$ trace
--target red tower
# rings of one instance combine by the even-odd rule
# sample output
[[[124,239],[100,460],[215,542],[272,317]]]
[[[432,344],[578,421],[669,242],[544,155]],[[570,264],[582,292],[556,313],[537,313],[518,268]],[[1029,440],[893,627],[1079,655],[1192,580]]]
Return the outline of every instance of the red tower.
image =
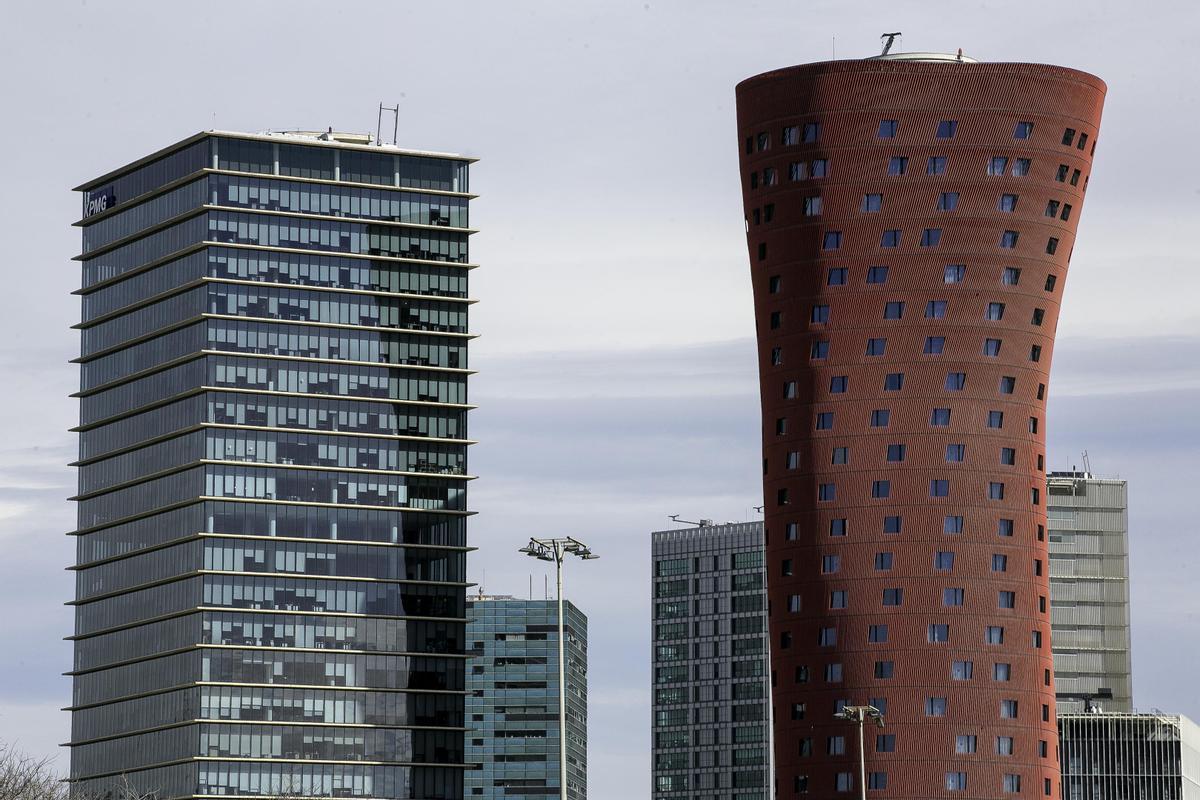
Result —
[[[858,747],[855,726],[834,717],[841,705],[874,705],[883,711],[887,727],[866,729],[867,790],[887,798],[1059,796],[1045,523],[1045,433],[1047,390],[1056,323],[1097,136],[1106,84],[1092,75],[1052,65],[980,63],[935,53],[803,65],[754,76],[736,87],[742,182],[759,343],[777,796],[858,794]]]

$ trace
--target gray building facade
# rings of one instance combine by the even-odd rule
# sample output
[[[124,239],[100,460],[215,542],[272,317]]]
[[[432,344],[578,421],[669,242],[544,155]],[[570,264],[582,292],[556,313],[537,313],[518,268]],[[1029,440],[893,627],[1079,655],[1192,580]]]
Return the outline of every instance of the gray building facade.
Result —
[[[1101,688],[1112,690],[1112,698],[1097,701],[1104,711],[1133,712],[1130,637],[1127,493],[1126,481],[1097,478],[1088,472],[1051,472],[1048,476],[1047,506],[1051,597],[1051,642],[1055,668],[1055,688],[1058,695],[1093,695]],[[1084,699],[1062,696],[1056,701],[1059,713],[1076,713],[1084,710]]]
[[[70,781],[75,792],[105,795],[124,780],[161,798],[233,796],[459,799],[463,786],[467,403],[469,158],[376,146],[368,136],[332,133],[252,134],[208,130],[83,184],[82,233],[79,477]]]
[[[771,796],[770,753],[770,697],[765,580],[763,561],[764,529],[762,522],[716,524],[706,523],[698,527],[652,532],[652,648],[653,734],[652,797],[658,800],[766,800]]]
[[[1183,715],[1104,712],[1059,715],[1063,800],[1200,800],[1200,727]]]
[[[477,596],[468,600],[466,637],[469,655],[466,704],[468,732],[466,760],[477,767],[466,771],[465,797],[489,800],[540,800],[561,796],[558,661],[558,616],[556,600],[527,600],[506,596]],[[587,618],[576,606],[564,599],[567,763],[567,797],[571,800],[587,800]]]

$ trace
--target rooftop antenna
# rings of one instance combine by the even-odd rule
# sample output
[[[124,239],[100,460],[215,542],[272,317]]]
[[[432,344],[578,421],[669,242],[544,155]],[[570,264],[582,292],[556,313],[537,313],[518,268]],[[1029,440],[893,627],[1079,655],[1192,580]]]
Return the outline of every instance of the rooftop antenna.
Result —
[[[394,125],[392,145],[397,145],[399,106],[398,102],[394,107],[383,106],[382,101],[379,106],[376,141],[377,146],[382,146],[383,142],[381,133],[382,125],[382,115],[385,111],[392,112],[394,116]]]
[[[713,525],[713,519],[702,519],[695,521],[680,519],[681,515],[675,514],[677,515],[669,515],[669,517],[673,522],[694,525],[701,527],[708,527]]]
[[[1085,450],[1082,454],[1082,459],[1084,472],[1090,474],[1091,472],[1090,463],[1090,459],[1087,451]]]
[[[881,40],[885,40],[881,55],[887,55],[891,49],[896,38],[902,36],[902,32],[892,32],[890,33],[885,33],[880,36]]]

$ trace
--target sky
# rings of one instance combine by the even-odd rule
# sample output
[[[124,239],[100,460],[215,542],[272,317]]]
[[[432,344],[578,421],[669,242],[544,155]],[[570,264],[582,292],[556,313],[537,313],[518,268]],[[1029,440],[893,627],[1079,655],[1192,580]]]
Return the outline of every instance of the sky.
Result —
[[[400,145],[478,156],[472,171],[473,294],[473,403],[472,486],[471,577],[491,593],[543,593],[543,566],[514,552],[530,536],[574,535],[603,557],[568,565],[567,594],[590,618],[590,785],[593,798],[649,796],[649,532],[684,519],[748,520],[761,500],[753,320],[738,182],[733,86],[749,75],[794,63],[874,55],[882,31],[905,31],[900,50],[963,51],[983,61],[1048,61],[1093,72],[1108,81],[1109,93],[1058,331],[1048,424],[1050,468],[1071,468],[1087,450],[1095,474],[1129,480],[1135,704],[1200,717],[1192,667],[1200,658],[1194,495],[1200,426],[1200,255],[1192,242],[1200,209],[1200,160],[1192,156],[1200,123],[1195,51],[1198,5],[1180,2],[887,2],[535,1],[430,3],[45,2],[6,6],[0,33],[3,301],[0,323],[0,551],[0,739],[67,764],[56,744],[69,737],[69,649],[72,545],[73,435],[77,312],[78,198],[70,187],[203,129],[325,128],[373,132],[379,103],[400,104]]]

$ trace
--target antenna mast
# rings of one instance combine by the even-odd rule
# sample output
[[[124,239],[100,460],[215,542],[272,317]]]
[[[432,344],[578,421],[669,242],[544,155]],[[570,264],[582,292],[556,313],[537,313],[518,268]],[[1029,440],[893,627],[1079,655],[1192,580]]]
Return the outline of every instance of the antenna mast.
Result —
[[[391,143],[394,147],[397,143],[398,131],[399,103],[392,107],[383,106],[382,101],[379,105],[379,109],[377,121],[377,127],[376,146],[383,146],[381,134],[382,126],[382,114],[386,111],[393,113],[394,117],[394,122],[393,139]]]
[[[881,40],[885,40],[881,55],[887,55],[891,49],[896,38],[901,36],[902,32],[892,32],[890,33],[885,33],[880,36]]]

